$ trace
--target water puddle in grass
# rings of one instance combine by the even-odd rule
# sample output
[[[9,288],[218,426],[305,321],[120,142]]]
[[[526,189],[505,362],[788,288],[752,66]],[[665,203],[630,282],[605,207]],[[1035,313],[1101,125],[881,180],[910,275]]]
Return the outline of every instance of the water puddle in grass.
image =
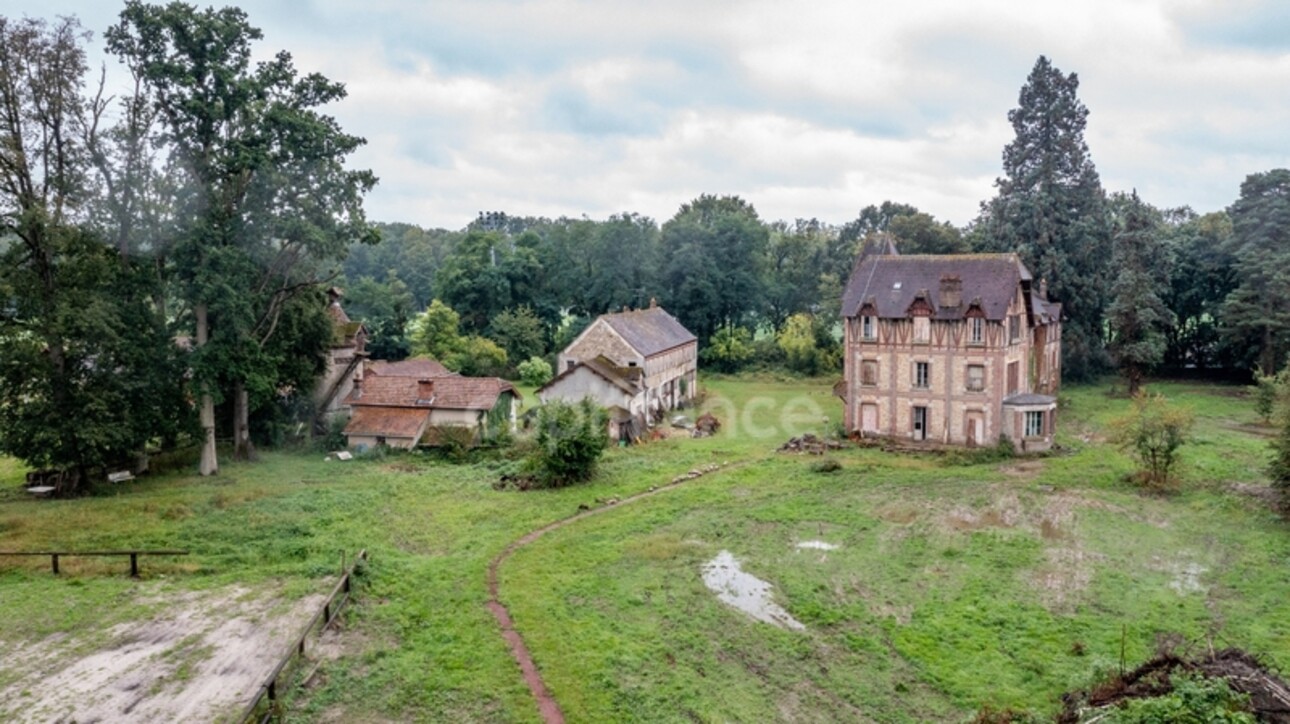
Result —
[[[796,548],[801,549],[809,549],[829,551],[835,550],[839,547],[838,545],[816,540],[810,540],[808,541],[802,541],[796,544]]]
[[[724,603],[745,612],[757,620],[793,630],[805,630],[804,625],[795,619],[786,611],[771,600],[772,585],[743,571],[737,559],[728,551],[724,550],[702,567],[702,577],[705,584]]]
[[[1181,594],[1205,592],[1206,588],[1200,581],[1200,576],[1209,569],[1195,562],[1177,565],[1173,569],[1174,577],[1169,584],[1172,589]]]

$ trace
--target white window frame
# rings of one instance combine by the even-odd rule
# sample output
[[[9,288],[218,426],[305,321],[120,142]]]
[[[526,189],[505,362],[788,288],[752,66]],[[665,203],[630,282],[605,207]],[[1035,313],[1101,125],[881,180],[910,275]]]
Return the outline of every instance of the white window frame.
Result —
[[[930,362],[922,361],[917,361],[914,363],[912,387],[916,389],[930,389]]]
[[[965,387],[968,392],[981,392],[985,390],[985,366],[981,364],[968,364],[965,373]],[[978,382],[974,387],[972,376],[972,369],[977,369],[981,371]]]
[[[970,344],[984,344],[984,319],[980,317],[974,317],[969,319],[970,329]]]
[[[862,315],[861,320],[861,339],[871,341],[876,339],[876,318],[872,315]]]
[[[1045,411],[1024,411],[1024,437],[1029,438],[1041,437],[1044,435]]]

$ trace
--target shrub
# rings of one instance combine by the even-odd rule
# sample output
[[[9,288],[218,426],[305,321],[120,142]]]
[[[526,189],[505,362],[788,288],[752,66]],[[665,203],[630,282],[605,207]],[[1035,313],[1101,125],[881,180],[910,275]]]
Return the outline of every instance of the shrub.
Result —
[[[315,447],[322,452],[331,452],[345,449],[347,445],[347,439],[343,431],[349,420],[348,416],[336,415],[327,420],[325,432],[315,439]]]
[[[525,385],[533,387],[540,387],[551,380],[553,373],[551,365],[545,360],[540,357],[534,356],[518,365],[518,372],[520,379]]]
[[[1284,369],[1280,374],[1266,374],[1260,368],[1255,371],[1254,380],[1255,384],[1249,388],[1254,400],[1256,411],[1265,424],[1270,423],[1272,419],[1278,396],[1278,392],[1287,378],[1287,373]]]
[[[1270,444],[1273,452],[1273,456],[1268,472],[1274,489],[1278,494],[1278,506],[1283,514],[1290,515],[1290,380],[1284,380],[1278,386],[1281,399],[1281,409],[1277,433]]]
[[[701,350],[700,355],[702,362],[721,372],[735,372],[742,368],[753,356],[752,335],[745,327],[725,326],[716,331],[706,347]]]
[[[1128,414],[1112,422],[1110,440],[1137,459],[1140,469],[1139,480],[1149,488],[1163,489],[1169,486],[1171,474],[1178,460],[1178,449],[1187,441],[1193,421],[1191,413],[1186,410],[1170,406],[1163,396],[1140,393],[1133,398],[1133,408]]]
[[[539,485],[543,487],[560,487],[587,480],[593,476],[599,458],[608,444],[608,414],[587,398],[576,406],[558,401],[548,402],[539,410],[535,440],[536,448],[528,463]]]
[[[1200,675],[1175,675],[1169,678],[1173,691],[1153,698],[1132,699],[1125,702],[1106,719],[1107,723],[1124,724],[1145,724],[1159,722],[1178,722],[1188,724],[1253,724],[1257,720],[1250,712],[1248,697],[1231,689],[1224,678],[1205,678]]]

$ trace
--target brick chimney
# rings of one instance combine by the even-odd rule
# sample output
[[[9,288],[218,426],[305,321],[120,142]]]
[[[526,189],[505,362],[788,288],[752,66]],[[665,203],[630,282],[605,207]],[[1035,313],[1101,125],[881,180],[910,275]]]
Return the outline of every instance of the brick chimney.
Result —
[[[939,306],[943,308],[948,308],[953,309],[962,306],[962,283],[959,275],[945,274],[940,278],[940,291]]]
[[[1041,278],[1039,286],[1039,295],[1042,300],[1048,301],[1048,284],[1046,278]]]
[[[432,379],[423,379],[418,381],[417,404],[430,404],[434,396],[434,383]]]
[[[657,301],[655,297],[651,297],[650,299],[649,308],[653,309],[657,308]]]

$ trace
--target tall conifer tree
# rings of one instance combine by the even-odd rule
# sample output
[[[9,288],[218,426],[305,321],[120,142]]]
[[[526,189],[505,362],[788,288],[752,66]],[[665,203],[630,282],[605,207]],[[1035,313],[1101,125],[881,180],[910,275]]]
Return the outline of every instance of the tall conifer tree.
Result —
[[[1164,304],[1161,297],[1166,292],[1171,264],[1167,248],[1160,239],[1161,223],[1155,211],[1140,200],[1135,192],[1127,197],[1116,195],[1121,212],[1117,218],[1113,245],[1112,266],[1117,272],[1111,291],[1112,299],[1107,311],[1110,336],[1109,349],[1116,364],[1127,381],[1129,394],[1136,394],[1147,371],[1162,361],[1166,345],[1166,330],[1174,323],[1174,315]]]
[[[1051,298],[1062,303],[1067,318],[1063,328],[1063,370],[1073,378],[1087,378],[1105,366],[1102,326],[1107,300],[1111,237],[1105,195],[1083,136],[1089,110],[1077,98],[1078,76],[1064,74],[1041,55],[1020,92],[1019,106],[1007,114],[1017,136],[1003,149],[1004,175],[996,181],[998,196],[982,205],[983,250],[1017,252],[1037,279],[1047,279]]]

